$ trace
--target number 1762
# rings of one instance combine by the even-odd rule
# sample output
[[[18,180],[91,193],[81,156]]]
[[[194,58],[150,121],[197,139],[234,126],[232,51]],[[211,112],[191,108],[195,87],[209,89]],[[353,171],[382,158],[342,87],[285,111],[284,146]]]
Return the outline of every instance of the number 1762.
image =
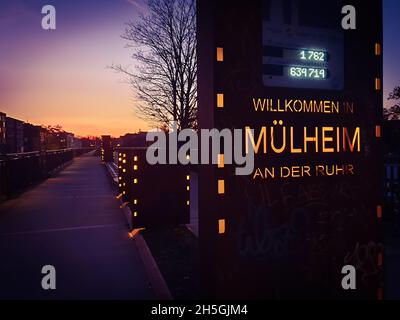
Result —
[[[326,53],[322,51],[306,50],[301,50],[300,53],[300,59],[306,61],[318,61],[322,62],[326,61]]]

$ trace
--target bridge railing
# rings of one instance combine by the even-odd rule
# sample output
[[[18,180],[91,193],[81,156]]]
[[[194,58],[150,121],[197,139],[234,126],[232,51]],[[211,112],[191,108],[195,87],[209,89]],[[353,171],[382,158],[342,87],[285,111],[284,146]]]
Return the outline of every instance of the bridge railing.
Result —
[[[11,197],[21,192],[31,185],[45,179],[51,174],[64,166],[64,165],[73,160],[74,156],[78,156],[91,150],[88,148],[83,148],[81,149],[66,149],[41,152],[34,152],[14,154],[9,154],[1,156],[0,163],[0,201]]]

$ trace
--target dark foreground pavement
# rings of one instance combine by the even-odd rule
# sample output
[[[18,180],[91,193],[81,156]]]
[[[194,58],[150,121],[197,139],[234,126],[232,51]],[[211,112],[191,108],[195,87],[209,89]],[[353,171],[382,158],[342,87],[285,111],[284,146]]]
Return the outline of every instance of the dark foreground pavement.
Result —
[[[48,180],[17,198],[6,202],[0,205],[0,299],[152,299],[153,295],[147,281],[144,268],[136,248],[128,236],[128,229],[123,215],[118,206],[111,182],[98,158],[89,155],[76,158],[73,163],[56,176]],[[56,269],[56,290],[43,290],[41,286],[42,277],[41,270],[44,265],[53,265]]]

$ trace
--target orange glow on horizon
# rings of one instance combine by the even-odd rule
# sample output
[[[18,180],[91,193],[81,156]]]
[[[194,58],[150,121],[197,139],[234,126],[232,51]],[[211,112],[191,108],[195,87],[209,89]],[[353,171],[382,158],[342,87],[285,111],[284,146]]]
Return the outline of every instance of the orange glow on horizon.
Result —
[[[121,21],[116,21],[114,25],[99,30],[97,26],[93,25],[93,31],[89,28],[84,30],[78,35],[57,30],[57,37],[45,32],[35,34],[35,43],[28,48],[23,45],[24,39],[16,38],[9,45],[8,59],[0,63],[1,72],[0,87],[0,112],[5,112],[8,116],[37,125],[61,125],[64,130],[81,137],[107,135],[118,137],[127,133],[134,133],[140,130],[145,131],[150,129],[147,123],[140,119],[134,110],[137,104],[131,87],[126,83],[123,75],[116,73],[108,67],[114,63],[120,63],[124,65],[132,64],[131,53],[124,48],[126,42],[120,38],[121,25],[126,19],[121,17]],[[29,54],[21,54],[21,47],[29,50]]]

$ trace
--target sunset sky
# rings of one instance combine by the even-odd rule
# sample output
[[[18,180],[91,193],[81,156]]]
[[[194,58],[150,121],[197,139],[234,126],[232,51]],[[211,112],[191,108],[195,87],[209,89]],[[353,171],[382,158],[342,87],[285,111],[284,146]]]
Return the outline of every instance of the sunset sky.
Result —
[[[129,49],[124,48],[126,43],[120,36],[124,30],[123,23],[136,18],[142,5],[140,1],[116,0],[77,0],[73,1],[47,0],[0,0],[0,110],[16,118],[38,124],[61,124],[64,129],[79,135],[91,135],[110,134],[117,136],[129,132],[147,129],[147,124],[137,118],[133,110],[135,104],[133,93],[128,84],[124,83],[124,77],[107,68],[111,63],[133,64]],[[53,31],[44,31],[41,27],[41,7],[46,4],[55,5],[57,12],[57,29]]]
[[[124,65],[133,65],[134,61],[130,57],[130,51],[124,47],[126,43],[120,36],[124,30],[124,22],[137,19],[138,12],[144,8],[143,0],[75,0],[68,1],[54,0],[0,0],[0,110],[13,117],[36,124],[51,125],[60,124],[66,130],[82,136],[108,134],[117,136],[130,132],[149,129],[147,124],[137,118],[134,112],[135,101],[129,85],[123,82],[124,78],[106,67],[113,63],[120,63]],[[384,60],[385,66],[385,96],[396,84],[400,84],[400,44],[399,33],[400,0],[384,0],[385,14]],[[41,7],[47,4],[53,4],[57,10],[57,31],[44,31],[41,27]]]
[[[384,6],[384,37],[383,42],[384,46],[383,50],[384,66],[384,105],[389,106],[393,104],[393,101],[387,101],[387,97],[390,91],[396,86],[400,86],[400,37],[399,33],[400,29],[400,0],[383,0]]]

